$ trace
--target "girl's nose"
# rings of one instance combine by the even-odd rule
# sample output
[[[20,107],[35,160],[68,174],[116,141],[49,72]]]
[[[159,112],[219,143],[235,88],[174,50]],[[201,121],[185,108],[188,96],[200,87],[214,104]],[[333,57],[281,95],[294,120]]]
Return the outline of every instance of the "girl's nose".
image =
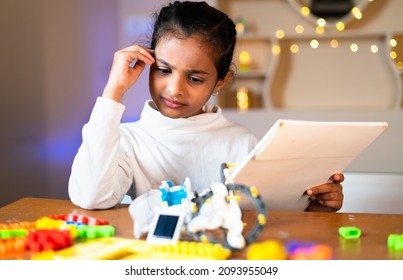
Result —
[[[181,77],[173,76],[172,76],[167,85],[167,90],[169,93],[171,95],[176,97],[183,96],[184,92],[184,82],[182,78]]]

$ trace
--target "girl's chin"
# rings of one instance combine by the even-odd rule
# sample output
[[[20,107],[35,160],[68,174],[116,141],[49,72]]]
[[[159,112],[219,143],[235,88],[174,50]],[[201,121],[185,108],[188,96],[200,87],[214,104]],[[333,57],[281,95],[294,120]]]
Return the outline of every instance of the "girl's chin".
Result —
[[[187,118],[200,114],[201,112],[196,113],[187,111],[185,110],[175,109],[164,107],[166,108],[160,108],[160,113],[166,117],[172,118],[174,119],[183,118]],[[182,106],[181,108],[183,108]]]
[[[159,109],[160,113],[166,117],[173,118],[181,118],[186,117],[186,113],[185,115],[184,112],[178,109],[174,109],[166,106],[160,106]]]

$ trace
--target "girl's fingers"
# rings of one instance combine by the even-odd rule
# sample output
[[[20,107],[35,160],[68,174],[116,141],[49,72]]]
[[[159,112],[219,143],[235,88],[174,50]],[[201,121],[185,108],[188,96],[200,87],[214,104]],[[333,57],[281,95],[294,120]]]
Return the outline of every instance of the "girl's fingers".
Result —
[[[142,47],[138,45],[133,45],[115,52],[109,77],[107,85],[102,96],[110,98],[118,102],[120,102],[127,90],[136,83],[137,80],[140,76],[147,64],[150,65],[154,63],[153,51]]]
[[[146,63],[147,64],[153,64],[155,61],[152,51],[137,45],[133,45],[123,49],[119,52],[121,52],[125,55],[130,58],[130,63],[136,60],[140,60]]]

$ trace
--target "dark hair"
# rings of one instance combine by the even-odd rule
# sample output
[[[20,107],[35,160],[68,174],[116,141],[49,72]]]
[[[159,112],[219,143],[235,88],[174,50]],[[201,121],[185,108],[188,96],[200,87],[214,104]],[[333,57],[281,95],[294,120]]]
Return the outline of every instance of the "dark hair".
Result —
[[[154,29],[151,40],[151,48],[154,49],[161,38],[167,35],[178,37],[188,38],[192,36],[198,36],[211,46],[211,53],[217,72],[217,78],[221,80],[225,77],[230,68],[232,62],[234,50],[236,42],[236,31],[234,22],[224,13],[204,2],[180,1],[175,1],[162,8],[159,13],[154,14],[155,20],[154,25]]]

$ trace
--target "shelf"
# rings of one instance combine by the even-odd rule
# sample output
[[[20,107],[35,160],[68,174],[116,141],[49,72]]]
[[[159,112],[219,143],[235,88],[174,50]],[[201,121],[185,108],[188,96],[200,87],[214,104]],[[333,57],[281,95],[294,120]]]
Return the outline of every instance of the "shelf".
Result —
[[[390,16],[377,15],[381,12],[395,13],[395,17],[401,17],[394,7],[387,9],[389,4],[381,1],[355,0],[356,5],[364,15],[360,23],[352,13],[347,14],[340,19],[346,26],[341,32],[336,29],[337,20],[328,21],[323,33],[317,32],[318,17],[311,15],[305,16],[300,12],[302,7],[309,4],[308,0],[220,0],[216,2],[220,8],[236,21],[241,18],[246,27],[245,32],[239,35],[234,60],[240,69],[240,54],[245,51],[250,54],[249,71],[239,71],[230,87],[225,90],[219,101],[219,105],[227,109],[236,108],[236,92],[241,88],[246,87],[255,102],[251,103],[251,109],[269,110],[273,109],[290,110],[327,110],[331,111],[350,110],[390,110],[401,109],[403,105],[402,94],[403,75],[402,62],[391,60],[391,51],[396,50],[403,58],[403,30],[397,31],[395,27],[387,29],[387,24],[377,21],[390,21]],[[399,40],[398,45],[392,50],[388,44],[393,35]],[[402,5],[397,1],[393,1],[393,5]],[[281,30],[283,34],[279,36],[277,32]],[[368,28],[372,24],[377,28]]]

